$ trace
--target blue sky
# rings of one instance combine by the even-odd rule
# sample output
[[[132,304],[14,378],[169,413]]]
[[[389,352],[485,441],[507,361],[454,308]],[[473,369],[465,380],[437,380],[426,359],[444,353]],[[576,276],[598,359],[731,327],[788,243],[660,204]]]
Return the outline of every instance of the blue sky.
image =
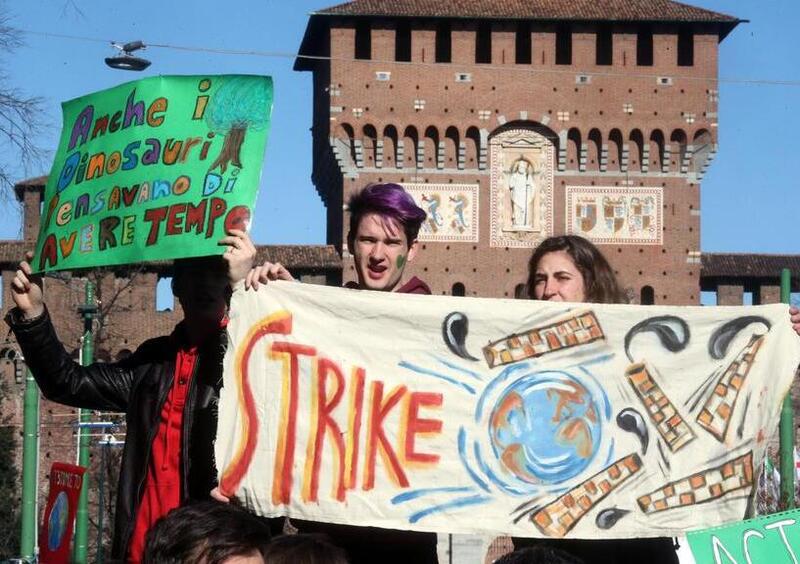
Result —
[[[205,0],[179,2],[142,0],[132,3],[91,0],[20,0],[4,4],[14,26],[24,31],[25,46],[3,60],[9,81],[24,93],[45,98],[45,122],[50,124],[40,137],[40,145],[52,151],[57,144],[60,127],[60,102],[143,76],[158,74],[247,73],[273,75],[276,89],[272,128],[252,233],[256,243],[325,243],[324,208],[311,182],[311,75],[292,71],[293,58],[304,32],[309,12],[338,3],[334,1],[239,0],[227,3]],[[725,82],[720,85],[720,151],[702,185],[702,251],[799,253],[797,221],[798,181],[795,151],[800,125],[800,66],[795,57],[800,51],[800,36],[792,27],[800,18],[800,3],[795,0],[698,0],[689,3],[748,19],[722,43],[720,54],[720,78],[741,80],[795,81],[794,86]],[[285,53],[289,56],[224,55],[205,51],[150,47],[143,55],[154,62],[143,74],[107,69],[102,60],[114,52],[107,43],[45,36],[40,33],[62,34],[122,42],[140,39],[146,43],[210,49]],[[3,204],[0,238],[15,238],[19,232],[19,217],[14,205]],[[20,178],[47,173],[48,164],[37,169],[18,172]],[[8,154],[2,154],[5,164],[13,163]]]

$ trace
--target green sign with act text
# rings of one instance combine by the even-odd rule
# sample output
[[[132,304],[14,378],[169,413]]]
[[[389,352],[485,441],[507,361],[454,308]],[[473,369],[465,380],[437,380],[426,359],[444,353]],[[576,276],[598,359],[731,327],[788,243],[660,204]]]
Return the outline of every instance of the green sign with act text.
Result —
[[[271,115],[273,92],[271,77],[241,75],[148,77],[63,103],[63,131],[44,195],[42,221],[33,266],[37,272],[219,254],[224,250],[216,244],[229,229],[245,229],[250,220],[258,188]]]
[[[731,563],[738,564],[763,563],[770,564],[796,564],[800,555],[800,509],[747,520],[722,527],[687,533],[687,538],[697,564],[716,563],[727,564]]]

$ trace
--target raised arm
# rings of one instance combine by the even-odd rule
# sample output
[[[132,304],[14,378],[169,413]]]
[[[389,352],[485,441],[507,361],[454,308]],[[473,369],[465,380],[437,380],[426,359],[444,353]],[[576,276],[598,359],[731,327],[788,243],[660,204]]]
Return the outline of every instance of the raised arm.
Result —
[[[12,297],[16,307],[10,311],[6,319],[14,333],[28,366],[45,396],[50,400],[77,407],[122,411],[126,410],[134,373],[130,362],[109,364],[98,363],[85,367],[81,366],[71,358],[58,338],[44,303],[41,277],[32,275],[30,264],[31,253],[20,264],[11,285]]]

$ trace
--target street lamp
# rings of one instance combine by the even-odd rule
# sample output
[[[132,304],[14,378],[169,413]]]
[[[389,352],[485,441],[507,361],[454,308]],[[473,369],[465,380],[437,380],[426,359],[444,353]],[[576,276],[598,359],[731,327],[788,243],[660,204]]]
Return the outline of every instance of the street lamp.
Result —
[[[146,47],[142,41],[138,40],[123,44],[113,43],[111,45],[122,53],[118,56],[105,58],[105,62],[109,67],[120,70],[142,71],[150,66],[151,62],[146,59],[134,56],[132,53],[140,49],[145,49]]]

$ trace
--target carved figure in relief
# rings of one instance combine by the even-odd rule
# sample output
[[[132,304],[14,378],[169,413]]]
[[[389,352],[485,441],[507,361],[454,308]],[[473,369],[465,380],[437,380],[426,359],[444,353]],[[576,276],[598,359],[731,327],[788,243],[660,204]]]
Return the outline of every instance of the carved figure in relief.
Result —
[[[464,214],[464,209],[468,201],[465,195],[459,193],[457,196],[448,198],[453,205],[453,217],[450,225],[460,233],[463,233],[468,227]]]
[[[535,214],[531,208],[537,190],[534,181],[535,170],[532,163],[524,157],[520,157],[512,164],[507,184],[511,194],[511,207],[512,229],[520,228],[527,229],[536,227]]]
[[[441,198],[439,194],[433,194],[429,196],[425,194],[422,194],[422,201],[426,204],[427,210],[427,218],[423,225],[424,231],[432,233],[436,233],[443,224],[443,219],[439,209],[441,202]]]

